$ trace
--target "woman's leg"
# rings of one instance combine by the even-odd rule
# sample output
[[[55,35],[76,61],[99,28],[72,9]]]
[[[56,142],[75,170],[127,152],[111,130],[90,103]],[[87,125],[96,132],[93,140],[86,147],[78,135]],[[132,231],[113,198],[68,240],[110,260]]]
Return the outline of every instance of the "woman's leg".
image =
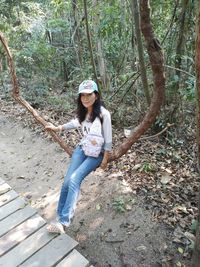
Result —
[[[64,178],[64,181],[62,185],[59,199],[57,209],[57,213],[58,219],[59,219],[62,213],[62,210],[66,202],[67,197],[68,193],[68,186],[69,180],[72,174],[82,163],[86,158],[86,157],[81,147],[79,145],[74,151],[72,155],[72,156],[69,167],[66,174]]]
[[[74,211],[78,196],[80,189],[81,182],[82,182],[85,177],[99,166],[103,158],[103,157],[102,153],[98,158],[90,157],[86,157],[86,158],[83,162],[72,174],[68,182],[68,191],[67,198],[65,204],[62,209],[59,220],[61,224],[68,226],[70,223],[71,219],[73,216]]]

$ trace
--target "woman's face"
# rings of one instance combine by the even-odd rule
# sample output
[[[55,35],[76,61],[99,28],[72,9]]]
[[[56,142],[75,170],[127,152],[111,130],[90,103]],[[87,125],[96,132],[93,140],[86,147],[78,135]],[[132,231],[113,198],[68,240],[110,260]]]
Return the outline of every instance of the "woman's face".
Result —
[[[92,93],[81,93],[81,101],[84,107],[87,108],[87,109],[92,107],[97,98],[95,93],[94,92]]]

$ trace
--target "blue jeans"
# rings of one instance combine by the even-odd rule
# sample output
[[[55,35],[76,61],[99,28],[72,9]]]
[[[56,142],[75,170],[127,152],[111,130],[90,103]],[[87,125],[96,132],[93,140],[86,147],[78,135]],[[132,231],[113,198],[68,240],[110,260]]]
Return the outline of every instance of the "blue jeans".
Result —
[[[57,209],[58,221],[64,225],[69,226],[74,213],[76,204],[80,190],[80,187],[83,180],[88,174],[94,170],[100,165],[103,158],[103,154],[101,153],[98,158],[90,157],[86,156],[82,150],[81,146],[77,146],[73,153],[69,167],[67,172],[64,178],[64,181],[61,189],[60,196]]]

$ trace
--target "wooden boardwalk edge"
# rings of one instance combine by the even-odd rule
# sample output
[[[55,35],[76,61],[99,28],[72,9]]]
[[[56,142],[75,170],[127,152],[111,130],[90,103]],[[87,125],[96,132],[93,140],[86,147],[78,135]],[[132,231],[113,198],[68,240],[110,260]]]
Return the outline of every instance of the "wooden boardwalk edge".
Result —
[[[4,180],[0,178],[0,267],[14,267],[18,266],[37,267],[49,267],[53,266],[62,267],[89,267],[89,261],[76,250],[78,243],[66,234],[50,234],[46,229],[46,221],[17,194]]]

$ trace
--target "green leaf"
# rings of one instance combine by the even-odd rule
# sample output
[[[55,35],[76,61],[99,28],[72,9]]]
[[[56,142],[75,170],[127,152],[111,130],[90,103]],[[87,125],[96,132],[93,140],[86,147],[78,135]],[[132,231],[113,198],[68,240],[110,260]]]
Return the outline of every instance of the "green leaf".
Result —
[[[198,225],[198,221],[197,220],[193,220],[192,223],[191,228],[190,226],[191,230],[196,231]]]
[[[183,254],[184,252],[183,248],[179,247],[178,250],[179,253]]]
[[[97,204],[96,207],[97,212],[98,211],[102,209],[102,205],[101,204]]]

